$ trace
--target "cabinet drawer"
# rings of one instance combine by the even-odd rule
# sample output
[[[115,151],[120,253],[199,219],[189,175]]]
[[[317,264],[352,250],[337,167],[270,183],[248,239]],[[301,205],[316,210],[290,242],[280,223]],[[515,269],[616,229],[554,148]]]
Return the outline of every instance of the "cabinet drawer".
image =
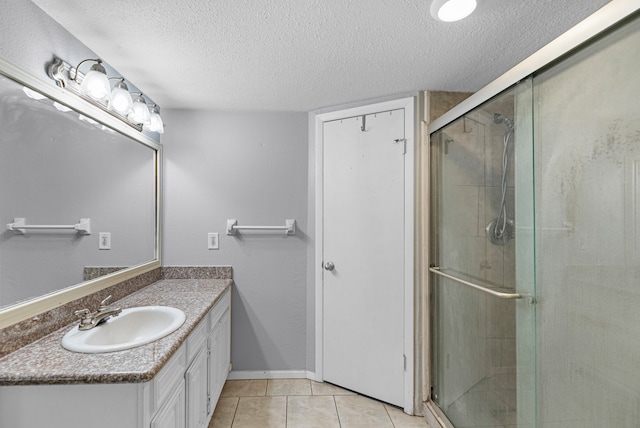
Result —
[[[225,293],[215,305],[212,309],[209,316],[210,329],[211,331],[220,320],[222,316],[229,307],[230,303],[230,290],[227,290]]]
[[[208,318],[206,315],[205,318],[201,320],[197,327],[195,328],[189,336],[186,343],[187,363],[188,365],[196,355],[200,349],[204,346],[209,328],[208,327]]]
[[[186,368],[185,347],[182,345],[174,355],[155,378],[153,382],[153,393],[154,401],[152,406],[154,410],[160,407],[165,400],[174,389],[178,383],[183,380],[184,374]]]

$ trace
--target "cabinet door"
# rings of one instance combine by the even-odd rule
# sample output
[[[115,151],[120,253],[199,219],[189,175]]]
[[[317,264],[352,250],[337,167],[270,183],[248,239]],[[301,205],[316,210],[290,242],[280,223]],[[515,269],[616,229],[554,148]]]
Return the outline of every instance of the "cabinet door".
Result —
[[[218,349],[220,348],[219,337],[220,324],[218,322],[214,327],[208,339],[209,352],[208,371],[208,393],[211,400],[212,404],[208,410],[209,414],[213,412],[218,398],[216,393],[220,382],[220,379],[218,367]]]
[[[208,360],[207,356],[208,352],[206,346],[197,353],[185,375],[186,382],[187,416],[187,428],[206,428],[208,421],[208,390],[207,386],[208,382],[207,374],[208,370],[207,364]]]
[[[155,416],[151,421],[150,428],[185,428],[185,384],[183,380],[171,394],[170,397],[158,411]]]
[[[231,343],[231,323],[230,310],[227,310],[220,320],[220,325],[219,342],[220,346],[219,353],[219,365],[218,367],[220,379],[220,390],[223,387],[228,375],[230,363]]]
[[[209,337],[209,348],[210,352],[209,371],[209,394],[214,408],[227,378],[230,359],[230,313],[227,309],[213,329]],[[213,408],[209,410],[212,412]]]

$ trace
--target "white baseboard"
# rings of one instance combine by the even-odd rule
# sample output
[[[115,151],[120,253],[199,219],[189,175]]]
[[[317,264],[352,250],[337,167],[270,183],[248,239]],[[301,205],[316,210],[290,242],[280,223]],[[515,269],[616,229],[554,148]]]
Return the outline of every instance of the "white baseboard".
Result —
[[[232,370],[227,377],[228,380],[245,380],[268,379],[274,379],[278,378],[289,379],[308,379],[315,380],[316,377],[314,372],[302,370],[291,370],[257,371],[238,371]]]

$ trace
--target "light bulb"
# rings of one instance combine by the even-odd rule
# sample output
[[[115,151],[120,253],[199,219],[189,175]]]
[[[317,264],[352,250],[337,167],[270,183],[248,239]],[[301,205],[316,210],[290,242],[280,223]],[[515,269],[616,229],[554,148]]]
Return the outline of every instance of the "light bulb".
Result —
[[[88,117],[81,114],[80,113],[79,118],[82,122],[83,121],[87,122],[93,125],[98,125],[98,122]]]
[[[72,109],[64,105],[57,102],[53,102],[54,107],[58,110],[62,112],[67,112],[72,111]]]
[[[29,97],[35,100],[40,100],[48,98],[44,95],[29,88],[25,87],[23,87],[23,92]]]
[[[142,128],[147,131],[154,132],[161,134],[164,132],[164,125],[158,110],[157,106],[154,105],[150,112],[150,123]]]
[[[113,89],[111,93],[109,104],[109,109],[126,116],[133,108],[133,101],[131,95],[128,91],[127,85],[121,80],[115,84]]]
[[[145,101],[141,94],[139,94],[133,104],[132,110],[128,115],[128,120],[135,124],[149,125],[151,121],[150,113]]]
[[[156,133],[163,134],[164,132],[164,124],[159,113],[153,113],[151,114],[152,128],[153,132],[158,132]]]
[[[104,67],[98,62],[92,66],[89,72],[84,76],[80,90],[82,94],[90,97],[95,100],[103,102],[108,100],[110,92],[110,85]]]

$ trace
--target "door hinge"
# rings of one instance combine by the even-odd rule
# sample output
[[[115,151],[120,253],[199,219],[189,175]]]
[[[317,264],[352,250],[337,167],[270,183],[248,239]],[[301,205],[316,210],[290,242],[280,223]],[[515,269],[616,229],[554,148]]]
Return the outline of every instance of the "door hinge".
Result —
[[[406,154],[406,141],[408,141],[404,138],[395,139],[394,142],[395,143],[397,144],[402,143],[402,153],[403,155]]]
[[[206,403],[207,415],[211,413],[211,398],[209,394],[208,393]]]
[[[406,355],[403,354],[403,367],[406,372],[407,366],[407,360]]]

